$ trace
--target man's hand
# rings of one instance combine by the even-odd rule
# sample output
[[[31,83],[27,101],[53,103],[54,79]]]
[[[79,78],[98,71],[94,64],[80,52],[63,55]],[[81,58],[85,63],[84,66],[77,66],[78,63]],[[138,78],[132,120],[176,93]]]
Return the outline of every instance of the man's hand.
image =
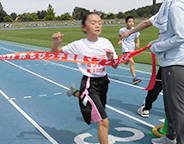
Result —
[[[123,32],[121,36],[121,39],[124,40],[131,35],[130,31],[125,31],[127,32]]]
[[[155,42],[150,42],[147,46],[151,47]]]

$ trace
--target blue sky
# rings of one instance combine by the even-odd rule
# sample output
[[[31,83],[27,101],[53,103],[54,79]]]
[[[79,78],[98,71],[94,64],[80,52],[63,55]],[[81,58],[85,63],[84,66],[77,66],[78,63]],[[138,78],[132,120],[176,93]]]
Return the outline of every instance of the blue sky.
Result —
[[[153,1],[154,0],[2,0],[0,1],[3,6],[4,10],[9,14],[13,13],[11,12],[16,12],[17,14],[21,14],[25,12],[36,12],[39,10],[46,10],[49,4],[50,4],[53,6],[55,13],[56,11],[56,16],[69,12],[71,15],[73,11],[73,10],[76,6],[88,9],[88,10],[93,11],[94,9],[107,13],[114,12],[112,13],[124,12],[135,8],[136,9],[143,6],[151,5]],[[157,3],[165,1],[163,0],[155,0],[157,1]]]

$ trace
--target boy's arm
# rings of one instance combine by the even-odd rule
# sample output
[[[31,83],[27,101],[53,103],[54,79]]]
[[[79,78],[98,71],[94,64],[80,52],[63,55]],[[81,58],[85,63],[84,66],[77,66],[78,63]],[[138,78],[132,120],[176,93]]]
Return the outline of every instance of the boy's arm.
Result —
[[[120,45],[121,47],[122,42],[121,35],[119,33],[119,38],[118,45]]]
[[[140,46],[140,38],[136,38],[136,48],[139,48]]]
[[[121,37],[120,33],[119,36],[119,40],[122,40]]]
[[[53,45],[51,49],[51,52],[63,52],[62,49],[63,48],[58,48],[58,47],[63,40],[63,33],[62,35],[59,31],[58,33],[56,33],[52,35],[54,45],[53,43]]]

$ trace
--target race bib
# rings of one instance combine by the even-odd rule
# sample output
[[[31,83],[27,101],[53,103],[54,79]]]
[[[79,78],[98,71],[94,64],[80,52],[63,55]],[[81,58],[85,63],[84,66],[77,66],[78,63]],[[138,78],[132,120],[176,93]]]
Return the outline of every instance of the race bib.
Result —
[[[105,66],[100,65],[96,64],[87,64],[87,72],[89,73],[93,73],[93,74],[97,73],[101,73],[101,72],[105,71]]]

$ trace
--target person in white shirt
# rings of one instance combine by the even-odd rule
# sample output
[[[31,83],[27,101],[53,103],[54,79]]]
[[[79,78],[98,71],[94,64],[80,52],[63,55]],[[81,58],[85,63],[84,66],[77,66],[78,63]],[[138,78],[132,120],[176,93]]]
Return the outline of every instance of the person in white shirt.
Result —
[[[78,66],[83,75],[81,82],[80,91],[76,91],[75,93],[79,100],[80,107],[83,117],[87,124],[91,124],[93,122],[98,122],[99,126],[98,131],[98,137],[100,144],[108,144],[108,139],[109,121],[105,109],[108,86],[109,82],[110,82],[107,76],[106,67],[101,65],[94,64],[90,64],[78,63]],[[85,56],[93,57],[97,57],[112,60],[118,58],[118,57],[112,44],[108,39],[100,37],[99,36],[102,30],[102,23],[101,19],[98,14],[92,12],[87,14],[83,16],[82,23],[82,29],[86,34],[88,38],[83,38],[75,41],[61,48],[58,48],[59,44],[63,41],[63,35],[59,32],[52,35],[54,44],[51,51],[54,52],[60,52],[77,54]],[[117,65],[112,67],[117,69]]]
[[[121,36],[124,32],[129,31],[135,27],[133,27],[134,25],[134,18],[133,16],[129,16],[125,18],[125,21],[127,26],[120,29],[119,32],[119,40],[118,44],[122,47],[122,50],[123,54],[130,53],[128,52],[133,52],[135,49],[135,45],[137,49],[140,45],[140,41],[139,37],[140,33],[138,32],[132,34],[123,41],[122,40]],[[130,62],[130,70],[133,77],[133,84],[137,84],[137,83],[141,82],[142,79],[141,79],[137,77],[136,76],[134,62],[133,58],[130,58],[129,60],[124,63],[124,64],[128,65]],[[136,39],[136,44],[135,42]]]
[[[131,34],[142,30],[152,25],[157,27],[160,31],[159,39],[156,40],[149,43],[151,51],[157,55],[157,59],[160,66],[162,68],[161,75],[164,97],[164,103],[166,116],[168,121],[167,126],[167,131],[166,135],[158,139],[152,139],[152,143],[157,144],[184,144],[184,24],[184,0],[165,0],[161,6],[158,13],[149,19],[142,22],[138,25],[132,30],[128,32],[123,33],[122,38],[123,40]]]

